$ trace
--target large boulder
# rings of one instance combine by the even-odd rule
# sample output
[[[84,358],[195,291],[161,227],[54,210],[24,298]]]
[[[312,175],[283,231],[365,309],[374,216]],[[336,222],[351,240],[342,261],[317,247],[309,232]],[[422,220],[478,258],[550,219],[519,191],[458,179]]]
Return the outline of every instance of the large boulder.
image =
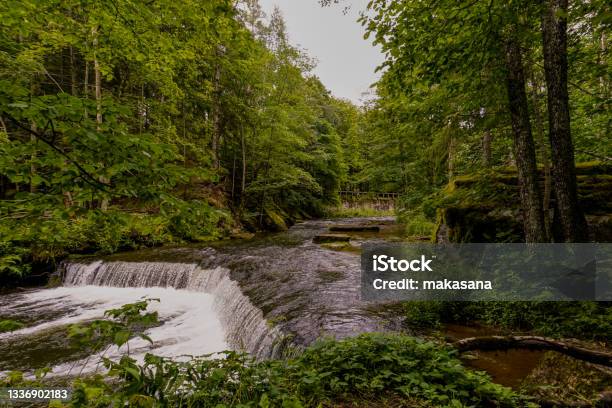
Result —
[[[508,168],[455,178],[429,205],[436,210],[437,221],[434,236],[436,242],[443,243],[482,242],[524,242],[522,212],[520,208],[518,180],[515,170]],[[599,242],[612,242],[612,164],[592,162],[576,165],[579,199],[588,223],[592,241]],[[552,220],[554,216],[554,199],[550,203]],[[540,170],[540,185],[544,184],[543,174]]]

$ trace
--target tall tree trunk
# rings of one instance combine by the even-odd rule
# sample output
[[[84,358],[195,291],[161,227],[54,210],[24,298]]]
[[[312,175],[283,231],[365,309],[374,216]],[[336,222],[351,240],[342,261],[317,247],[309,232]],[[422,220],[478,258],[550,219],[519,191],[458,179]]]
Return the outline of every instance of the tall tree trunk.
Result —
[[[36,157],[36,151],[34,147],[30,157],[30,184],[29,189],[30,193],[36,193],[36,187],[33,182],[33,179],[36,174],[36,167],[35,163]],[[30,90],[32,97],[36,95],[38,91],[38,87],[36,83],[36,77],[33,77]],[[32,133],[30,136],[30,142],[35,148],[37,139]],[[30,125],[32,132],[37,132],[37,125],[33,120]]]
[[[552,173],[556,200],[556,207],[564,242],[588,242],[588,230],[585,218],[580,208],[578,201],[576,175],[574,157],[574,151],[570,129],[569,98],[567,84],[567,18],[568,4],[567,0],[545,0],[542,21],[544,63],[548,100],[549,136],[551,147]]]
[[[71,88],[71,95],[76,97],[78,94],[77,86],[78,78],[78,74],[74,49],[71,45],[69,48],[70,64],[70,74],[71,78],[70,82]],[[66,190],[62,187],[63,202],[65,207],[68,208],[73,205],[73,200],[72,195],[70,190]]]
[[[491,168],[492,155],[491,151],[492,135],[491,130],[486,130],[483,136],[482,143],[483,154],[482,159],[483,167],[487,168]]]
[[[84,72],[83,93],[84,98],[88,98],[89,96],[89,61],[87,60],[85,61]],[[84,115],[86,119],[88,116],[87,108],[84,109]]]
[[[531,80],[533,88],[532,91],[532,100],[537,137],[537,142],[540,153],[540,160],[543,166],[544,178],[544,188],[542,208],[543,208],[545,228],[546,237],[546,241],[550,243],[552,235],[550,213],[551,187],[551,173],[548,146],[545,140],[544,126],[542,114],[540,107],[540,103],[539,84],[534,73],[532,71]]]
[[[600,34],[600,52],[598,58],[598,63],[604,66],[605,68],[606,64],[605,59],[607,49],[606,44],[606,32],[602,29],[601,33]],[[602,70],[602,75],[599,76],[600,86],[603,92],[605,89],[605,78],[603,74],[606,70]]]
[[[246,143],[244,129],[243,125],[241,123],[241,139],[242,161],[242,169],[241,192],[241,196],[240,198],[243,203],[243,196],[245,191],[246,185],[246,172],[247,168],[246,151]]]
[[[95,89],[96,111],[96,118],[97,128],[98,132],[101,128],[102,120],[102,109],[101,102],[102,98],[101,83],[101,74],[99,64],[97,57],[94,53],[94,63],[95,85]]]
[[[219,151],[220,129],[220,69],[219,64],[215,67],[214,86],[214,96],[212,116],[212,122],[213,127],[212,132],[212,141],[211,145],[213,157],[213,164],[215,169],[220,169]]]
[[[73,96],[77,96],[77,74],[76,60],[73,47],[71,45],[69,49],[70,55],[70,63],[71,85],[71,95]]]
[[[99,63],[97,56],[98,39],[97,38],[97,27],[92,30],[93,37],[94,59],[94,71],[95,89],[96,111],[96,116],[97,130],[101,132],[102,119],[102,98],[101,77],[101,73]],[[106,211],[108,208],[109,202],[107,198],[103,198],[100,204],[101,211]],[[107,184],[109,181],[104,176],[100,176],[100,182]]]
[[[447,166],[448,176],[449,180],[453,178],[454,176],[455,170],[454,166],[455,148],[455,140],[451,135],[449,139],[448,147]]]
[[[33,179],[36,174],[36,167],[34,163],[34,162],[36,158],[36,153],[37,152],[33,151],[30,158],[31,162],[30,167],[30,193],[34,193],[37,191],[36,187],[33,182]],[[37,140],[35,136],[31,134],[30,139],[30,144],[35,145]],[[33,132],[37,132],[37,128],[36,123],[32,122],[31,125],[31,129]]]
[[[505,42],[505,54],[507,73],[507,83],[509,106],[514,137],[514,154],[517,168],[524,222],[525,237],[527,242],[545,242],[542,203],[537,178],[537,172],[535,150],[531,127],[525,85],[525,77],[520,45],[512,34]]]

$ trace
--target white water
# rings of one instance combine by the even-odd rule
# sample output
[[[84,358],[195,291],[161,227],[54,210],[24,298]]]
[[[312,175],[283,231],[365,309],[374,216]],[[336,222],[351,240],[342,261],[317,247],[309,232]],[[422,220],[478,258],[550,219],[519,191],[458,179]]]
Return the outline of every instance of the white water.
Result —
[[[184,355],[200,355],[218,352],[229,349],[219,315],[214,311],[214,295],[204,293],[170,288],[124,288],[89,286],[67,287],[30,292],[22,296],[2,312],[18,311],[22,313],[43,306],[49,311],[55,310],[62,311],[57,319],[48,320],[37,325],[13,332],[0,335],[0,340],[39,333],[46,329],[103,317],[104,311],[137,301],[143,298],[157,298],[161,302],[151,302],[147,310],[158,312],[162,325],[147,330],[146,334],[153,340],[153,344],[139,338],[134,338],[129,341],[130,356],[142,361],[145,353],[150,352],[156,355],[175,358]],[[59,365],[53,368],[53,374],[73,374],[96,369],[99,359],[95,357],[86,360]],[[106,356],[116,359],[127,352],[127,345],[119,350],[115,347],[108,350]]]
[[[117,360],[129,350],[129,355],[141,363],[146,353],[178,359],[183,356],[201,356],[231,349],[246,351],[259,358],[265,358],[274,355],[279,347],[280,331],[269,326],[262,313],[242,292],[238,284],[229,278],[229,270],[224,268],[202,269],[197,264],[157,262],[107,262],[97,261],[90,264],[71,263],[66,265],[63,275],[64,287],[40,290],[13,295],[4,302],[0,302],[0,312],[4,315],[22,315],[43,316],[37,324],[13,332],[0,334],[0,342],[7,339],[13,344],[19,344],[20,340],[32,336],[39,336],[44,340],[46,331],[56,329],[67,330],[66,325],[102,318],[105,311],[146,298],[160,299],[149,304],[148,311],[157,311],[162,325],[145,331],[154,344],[137,337],[132,339],[120,349],[114,346],[105,352],[105,357]],[[85,359],[55,365],[51,374],[60,375],[94,371],[101,369],[99,356],[91,356]]]
[[[281,333],[269,325],[260,309],[256,308],[242,292],[238,284],[229,278],[229,270],[225,268],[203,269],[193,263],[141,262],[104,262],[99,261],[89,264],[67,264],[63,279],[64,285],[77,286],[89,285],[121,287],[171,287],[189,291],[211,294],[213,298],[213,308],[218,315],[225,333],[225,339],[232,349],[245,351],[258,358],[267,358],[281,354]]]

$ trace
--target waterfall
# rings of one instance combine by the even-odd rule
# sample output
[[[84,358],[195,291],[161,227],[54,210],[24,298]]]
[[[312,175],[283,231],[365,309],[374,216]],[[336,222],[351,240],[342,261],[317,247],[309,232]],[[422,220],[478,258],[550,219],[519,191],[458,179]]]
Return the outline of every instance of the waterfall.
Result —
[[[197,263],[97,261],[90,263],[67,262],[61,272],[64,286],[85,286],[132,287],[159,287],[208,293],[214,296],[214,307],[218,314],[226,334],[226,341],[233,349],[247,352],[258,359],[281,357],[285,350],[286,339],[281,332],[266,321],[261,310],[254,306],[248,297],[244,295],[238,283],[230,279],[229,269],[221,267],[210,269],[204,269]]]

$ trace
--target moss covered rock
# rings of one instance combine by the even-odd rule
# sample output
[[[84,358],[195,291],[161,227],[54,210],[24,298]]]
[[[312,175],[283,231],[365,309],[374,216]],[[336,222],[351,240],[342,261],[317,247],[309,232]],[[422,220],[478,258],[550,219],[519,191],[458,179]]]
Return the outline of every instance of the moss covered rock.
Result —
[[[430,216],[435,213],[437,221],[434,235],[436,242],[445,243],[478,242],[522,242],[524,238],[523,234],[522,215],[520,208],[518,181],[516,170],[504,168],[455,178],[437,195],[424,205]],[[605,163],[592,162],[576,164],[579,200],[588,221],[592,240],[599,242],[612,242],[612,165]],[[540,170],[540,181],[543,191],[544,177]],[[554,201],[549,205],[554,209]]]

